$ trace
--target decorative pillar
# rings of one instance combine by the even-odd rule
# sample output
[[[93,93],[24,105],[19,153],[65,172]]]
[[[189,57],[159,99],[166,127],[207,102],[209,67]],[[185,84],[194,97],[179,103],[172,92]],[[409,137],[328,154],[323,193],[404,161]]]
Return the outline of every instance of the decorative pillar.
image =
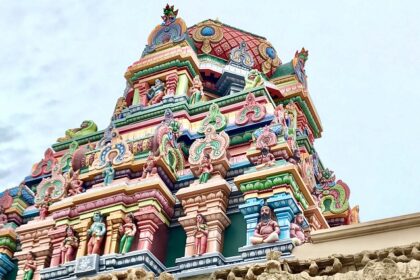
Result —
[[[264,203],[264,199],[255,198],[251,198],[246,200],[244,204],[238,206],[241,212],[244,216],[247,226],[246,241],[246,245],[252,245],[250,241],[250,236],[251,238],[254,234],[255,228],[258,222],[258,219],[260,214],[260,210]]]
[[[0,279],[5,279],[6,275],[15,268],[16,265],[11,261],[13,255],[16,250],[16,242],[17,238],[15,233],[12,228],[2,228],[0,231]]]
[[[187,95],[188,87],[188,78],[186,74],[182,74],[178,76],[178,81],[176,89],[176,95],[179,96],[185,96]]]
[[[1,253],[0,254],[0,279],[6,279],[7,274],[11,271],[12,271],[15,266],[15,265],[11,260],[11,259],[8,255]]]
[[[106,240],[104,242],[105,246],[103,254],[107,254],[118,253],[119,251],[119,228],[123,223],[123,218],[125,214],[121,210],[117,211],[112,211],[108,217],[106,217],[106,225],[107,229],[106,236],[105,235]]]
[[[75,225],[73,227],[76,232],[77,232],[79,239],[79,247],[77,252],[76,259],[80,257],[85,256],[87,253],[87,244],[88,240],[87,231],[89,228],[92,222],[91,220],[91,216],[85,218]]]
[[[166,77],[166,96],[174,96],[177,88],[178,78],[178,76],[176,72],[172,73],[169,73]]]
[[[145,81],[144,82],[140,82],[134,85],[134,90],[135,90],[133,98],[133,106],[134,105],[140,104],[139,105],[147,106],[147,93],[150,88],[149,84]],[[136,97],[136,89],[138,93],[138,97]],[[137,98],[136,104],[134,102]]]
[[[50,267],[58,266],[60,264],[61,258],[61,247],[64,239],[66,235],[66,226],[61,226],[59,227],[50,229],[49,233],[48,234],[51,238],[52,249],[52,253]]]
[[[288,193],[278,193],[266,200],[269,207],[271,207],[276,215],[280,229],[280,237],[279,235],[280,240],[290,238],[290,223],[296,214],[301,213],[301,212],[295,199]]]

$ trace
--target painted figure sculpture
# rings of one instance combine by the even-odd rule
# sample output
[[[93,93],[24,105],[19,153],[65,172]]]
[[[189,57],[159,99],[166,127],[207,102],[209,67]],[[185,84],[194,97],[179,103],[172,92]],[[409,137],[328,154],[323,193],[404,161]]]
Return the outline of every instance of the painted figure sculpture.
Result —
[[[245,78],[245,85],[244,90],[246,90],[254,88],[260,86],[264,83],[264,81],[259,71],[255,69],[252,69]]]
[[[43,220],[48,216],[49,212],[49,206],[51,203],[52,198],[51,197],[51,191],[49,190],[45,193],[44,200],[37,206],[39,209],[39,216],[40,220]]]
[[[33,253],[31,252],[29,252],[26,257],[26,259],[23,270],[24,270],[23,280],[32,280],[37,266],[36,267],[35,257]]]
[[[260,221],[257,225],[255,229],[253,237],[250,238],[251,244],[255,245],[263,243],[273,243],[279,240],[280,228],[277,222],[274,220],[271,209],[267,206],[262,206],[260,213]]]
[[[66,236],[63,241],[61,248],[61,255],[60,264],[64,264],[64,263],[72,261],[75,259],[77,250],[79,246],[79,242],[78,238],[77,238],[74,230],[72,227],[68,226],[66,229]]]
[[[189,90],[190,95],[189,104],[192,105],[196,104],[202,101],[204,94],[203,90],[203,86],[199,76],[197,75],[196,75],[193,80],[193,84],[191,88]]]
[[[153,105],[158,103],[161,102],[165,94],[165,86],[163,82],[158,79],[155,80],[155,85],[152,86],[147,93],[148,103],[148,105]]]
[[[3,225],[7,223],[8,222],[8,218],[6,214],[5,215],[5,210],[3,206],[0,206],[0,225]]]
[[[71,196],[82,193],[83,189],[82,187],[83,183],[83,181],[79,179],[79,175],[80,171],[80,170],[73,172],[72,173],[71,177],[69,180],[67,192],[68,197],[69,196]]]
[[[87,232],[90,237],[88,244],[88,254],[97,254],[99,255],[101,250],[101,246],[106,232],[106,227],[104,222],[103,221],[103,217],[101,213],[99,212],[95,212],[92,219],[93,219],[93,223]]]
[[[149,154],[146,160],[146,162],[144,166],[143,167],[142,179],[145,179],[156,174],[157,174],[157,167],[156,163],[157,159],[154,156],[152,152],[149,152]]]
[[[64,137],[57,138],[57,142],[64,142],[74,138],[88,135],[93,133],[97,131],[97,126],[93,121],[89,120],[84,120],[86,121],[83,121],[79,128],[75,128],[66,130],[65,135]]]
[[[209,154],[205,154],[202,160],[201,161],[199,168],[199,172],[201,173],[199,177],[199,184],[206,183],[210,178],[213,171],[213,167],[210,156]]]
[[[103,171],[104,181],[104,185],[107,186],[111,184],[111,183],[114,179],[115,175],[115,171],[113,167],[112,168],[112,163],[109,161],[105,167]]]
[[[256,169],[259,170],[265,167],[275,166],[275,158],[273,154],[270,151],[269,147],[266,146],[261,149],[261,155],[258,157]]]
[[[122,254],[129,252],[131,248],[136,232],[137,231],[136,226],[134,222],[134,217],[132,213],[128,213],[124,218],[124,225],[119,226],[119,231],[122,236],[120,242],[119,249],[119,253]]]
[[[290,225],[290,239],[291,237],[295,245],[300,245],[306,242],[306,237],[303,230],[302,225],[304,221],[304,216],[301,214],[297,214],[293,221]]]
[[[198,214],[196,217],[196,229],[194,232],[195,241],[194,245],[195,249],[195,256],[200,256],[205,253],[206,253],[207,249],[208,230],[208,226],[205,218],[202,214]]]

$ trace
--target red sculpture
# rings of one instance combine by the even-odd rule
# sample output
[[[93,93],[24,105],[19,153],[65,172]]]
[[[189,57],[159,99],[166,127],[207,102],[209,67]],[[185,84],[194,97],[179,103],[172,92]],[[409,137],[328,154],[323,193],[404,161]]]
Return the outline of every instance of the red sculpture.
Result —
[[[67,195],[70,196],[71,196],[82,193],[83,187],[82,189],[83,181],[79,179],[79,176],[80,170],[74,172],[73,173],[69,181],[68,186]]]
[[[66,236],[64,240],[63,241],[61,248],[61,259],[60,264],[63,264],[67,262],[73,261],[75,258],[77,250],[79,245],[79,241],[75,234],[75,232],[73,228],[69,226],[68,226],[66,230]]]
[[[274,220],[271,209],[267,206],[262,206],[260,213],[260,221],[257,225],[254,232],[254,236],[250,238],[251,244],[255,245],[263,243],[273,243],[279,240],[280,228],[277,222]]]
[[[51,195],[51,189],[48,189],[45,194],[44,199],[37,207],[39,208],[39,216],[40,220],[43,220],[48,216],[49,212],[49,206],[52,200]]]
[[[293,221],[290,225],[290,236],[296,245],[300,245],[307,241],[303,230],[301,225],[302,225],[304,220],[304,216],[301,214],[297,214]]]
[[[146,162],[144,166],[143,165],[143,170],[142,179],[145,179],[156,174],[157,174],[157,168],[156,163],[157,159],[154,157],[152,152],[149,152],[149,154],[146,160]]]
[[[99,212],[95,212],[92,219],[93,219],[93,223],[87,232],[90,237],[88,244],[88,254],[100,254],[102,243],[103,240],[106,232],[106,227],[104,222],[103,221],[103,217],[101,213]]]
[[[275,165],[275,161],[276,161],[274,156],[270,151],[269,147],[266,146],[261,149],[261,154],[258,158],[257,163],[258,164],[256,167],[257,170],[261,169],[265,167],[269,167]]]
[[[194,233],[195,241],[195,256],[200,256],[205,253],[206,253],[207,249],[208,230],[208,226],[204,216],[201,214],[197,214],[196,219],[196,229]]]
[[[8,218],[6,214],[5,215],[5,210],[3,206],[0,206],[0,225],[3,225],[8,222]]]

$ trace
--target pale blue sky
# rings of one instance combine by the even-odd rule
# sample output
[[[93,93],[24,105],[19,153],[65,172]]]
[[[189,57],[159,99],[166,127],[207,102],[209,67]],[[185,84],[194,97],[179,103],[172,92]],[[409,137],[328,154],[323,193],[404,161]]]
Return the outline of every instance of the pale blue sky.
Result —
[[[420,169],[419,165],[420,151],[417,146],[420,124],[420,98],[418,78],[420,71],[420,1],[237,1],[171,1],[179,10],[179,14],[189,26],[208,18],[217,19],[225,23],[266,37],[274,46],[283,62],[289,62],[295,51],[303,46],[309,50],[309,59],[306,66],[310,92],[324,127],[323,137],[315,142],[315,146],[324,164],[335,172],[338,179],[343,179],[351,188],[351,205],[360,204],[362,222],[420,211]],[[75,1],[8,1],[0,0],[0,190],[17,185],[30,171],[32,164],[42,158],[45,149],[68,128],[76,127],[85,119],[94,119],[101,129],[107,125],[117,98],[122,95],[125,85],[123,75],[127,67],[139,58],[151,30],[159,23],[165,1]]]

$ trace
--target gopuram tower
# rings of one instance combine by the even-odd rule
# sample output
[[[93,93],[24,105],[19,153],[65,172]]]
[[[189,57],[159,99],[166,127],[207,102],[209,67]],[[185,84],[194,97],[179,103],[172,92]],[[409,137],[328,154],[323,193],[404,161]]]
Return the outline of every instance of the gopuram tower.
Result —
[[[280,251],[282,258],[293,258],[295,250],[310,244],[312,236],[315,232],[333,227],[358,223],[358,207],[352,208],[349,203],[350,190],[322,161],[313,144],[322,134],[321,122],[310,96],[305,69],[309,52],[303,48],[283,64],[275,49],[266,38],[250,33],[215,20],[205,20],[188,28],[175,7],[166,5],[161,21],[150,34],[142,54],[125,72],[126,88],[116,99],[115,109],[108,126],[100,131],[93,120],[86,120],[77,128],[69,129],[49,147],[19,186],[6,190],[1,194],[0,277],[8,279],[77,279],[109,273],[143,273],[146,280],[166,272],[181,278],[192,271],[210,271],[222,266],[228,267],[242,263],[254,263],[265,259],[268,251]]]

